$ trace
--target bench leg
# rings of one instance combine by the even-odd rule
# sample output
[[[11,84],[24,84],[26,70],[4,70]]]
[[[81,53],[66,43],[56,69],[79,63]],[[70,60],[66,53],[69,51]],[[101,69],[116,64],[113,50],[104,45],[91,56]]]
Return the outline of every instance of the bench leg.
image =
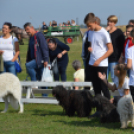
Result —
[[[29,99],[31,95],[32,89],[30,86],[27,90],[26,97],[28,99]]]

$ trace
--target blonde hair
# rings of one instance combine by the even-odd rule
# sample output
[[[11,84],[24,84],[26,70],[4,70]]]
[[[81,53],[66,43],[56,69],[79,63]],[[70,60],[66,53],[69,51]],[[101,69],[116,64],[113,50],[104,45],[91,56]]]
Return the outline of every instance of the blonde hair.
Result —
[[[115,23],[115,25],[118,21],[118,20],[117,16],[113,15],[110,15],[107,19],[107,20]]]
[[[123,85],[127,72],[128,71],[124,68],[124,64],[117,64],[116,67],[117,70],[120,71],[119,78],[118,76],[119,80],[119,84],[118,88],[121,88]]]

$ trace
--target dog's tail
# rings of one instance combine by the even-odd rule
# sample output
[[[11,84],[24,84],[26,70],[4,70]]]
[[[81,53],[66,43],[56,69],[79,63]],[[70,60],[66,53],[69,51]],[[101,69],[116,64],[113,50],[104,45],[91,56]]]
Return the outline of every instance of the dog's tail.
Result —
[[[10,94],[8,97],[9,97],[10,102],[11,106],[15,109],[18,109],[19,107],[18,100],[14,98],[14,96]]]
[[[127,98],[127,99],[124,104],[124,108],[123,109],[128,111],[130,115],[131,114],[134,114],[134,104],[132,98]]]

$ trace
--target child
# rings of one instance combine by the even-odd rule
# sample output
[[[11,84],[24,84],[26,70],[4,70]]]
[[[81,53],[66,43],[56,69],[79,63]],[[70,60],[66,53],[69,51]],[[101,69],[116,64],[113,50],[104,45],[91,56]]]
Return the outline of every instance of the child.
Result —
[[[88,13],[90,14],[87,14],[84,20],[84,22],[87,26],[89,30],[88,35],[88,40],[92,46],[87,49],[90,51],[90,59],[88,64],[87,71],[89,74],[89,78],[93,85],[93,88],[95,92],[95,96],[97,94],[101,94],[101,91],[103,91],[105,98],[106,96],[109,100],[110,99],[110,95],[109,91],[107,87],[98,77],[98,72],[105,73],[107,73],[108,62],[108,58],[113,52],[113,46],[112,46],[110,37],[107,31],[103,28],[97,24],[95,15],[92,13]]]
[[[90,79],[89,75],[90,77],[90,75],[87,69],[88,67],[88,65],[90,57],[90,52],[88,51],[88,47],[91,45],[88,41],[88,37],[89,39],[88,34],[89,30],[91,29],[88,29],[88,31],[86,31],[83,37],[82,53],[82,57],[85,71],[85,81],[89,81]],[[96,24],[100,25],[101,21],[98,17],[95,17],[96,21]],[[89,89],[89,87],[85,87],[85,89]]]
[[[81,62],[78,60],[74,60],[72,64],[72,65],[76,72],[74,74],[74,81],[77,82],[84,82],[84,76],[85,78],[84,73],[84,69],[81,68]],[[80,87],[80,88],[76,86],[75,89],[75,90],[82,89],[84,88],[82,87]]]
[[[125,54],[126,56],[126,53],[127,49],[134,45],[132,42],[131,35],[130,37],[130,32],[133,30],[134,26],[130,25],[127,25],[126,28],[126,37],[127,37],[124,44],[123,53],[122,52],[121,57],[119,61],[120,63],[124,63],[127,64],[127,60]]]
[[[88,77],[89,77],[88,80],[92,82],[95,95],[100,94],[101,94],[101,90],[103,92],[104,96],[110,99],[110,95],[109,91],[107,87],[98,77],[98,72],[105,73],[107,73],[108,63],[108,58],[113,52],[113,46],[112,46],[110,37],[108,32],[103,28],[97,24],[96,18],[94,14],[92,13],[88,13],[90,14],[87,14],[84,20],[84,22],[87,26],[89,30],[88,35],[88,41],[90,44],[88,49],[90,53],[90,57],[89,62],[87,67]],[[96,113],[90,116],[91,117],[97,117],[99,116],[99,112],[97,111]]]
[[[106,75],[99,72],[98,75],[101,80],[108,86],[108,88],[114,92],[115,90],[119,90],[118,91],[120,95],[121,96],[116,96],[110,100],[110,102],[115,104],[116,105],[119,99],[124,96],[129,97],[131,97],[129,89],[129,78],[126,76],[127,70],[124,69],[124,64],[117,64],[114,69],[114,74],[116,77],[114,79],[114,85],[111,84],[107,81],[106,76]]]
[[[129,84],[131,92],[131,94],[134,102],[134,44],[132,47],[128,48],[126,53],[127,63],[126,67],[127,69],[131,69],[130,74],[130,79]],[[133,45],[134,43],[134,29],[133,29],[130,34],[132,39]]]
[[[125,41],[125,37],[122,31],[116,27],[116,25],[118,21],[118,20],[117,16],[113,15],[110,15],[107,19],[107,25],[109,28],[108,32],[109,32],[112,42],[113,48],[114,48],[114,52],[108,57],[108,67],[107,76],[108,78],[110,71],[111,73],[111,78],[113,82],[114,80],[114,67],[117,63],[118,65],[118,62],[120,58],[121,54],[123,50],[123,46]]]

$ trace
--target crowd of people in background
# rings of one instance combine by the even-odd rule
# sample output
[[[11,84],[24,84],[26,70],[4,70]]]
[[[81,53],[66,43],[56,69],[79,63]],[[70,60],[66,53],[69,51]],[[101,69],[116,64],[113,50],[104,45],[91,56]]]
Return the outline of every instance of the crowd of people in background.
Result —
[[[84,18],[84,22],[87,26],[87,30],[83,36],[82,51],[82,56],[84,68],[82,70],[80,61],[76,60],[73,61],[72,66],[74,68],[75,72],[73,77],[75,82],[81,82],[85,81],[88,82],[92,82],[95,95],[103,93],[105,97],[109,99],[111,103],[117,104],[118,100],[125,95],[128,96],[132,96],[134,101],[134,20],[130,20],[126,28],[126,32],[123,33],[120,29],[116,27],[118,20],[117,16],[111,14],[107,19],[107,26],[108,27],[104,28],[100,26],[101,20],[96,16],[92,13],[88,13]],[[26,61],[26,70],[32,81],[40,81],[41,79],[44,67],[48,67],[48,63],[52,63],[54,59],[57,59],[57,63],[58,69],[57,73],[54,74],[54,80],[57,81],[61,80],[62,81],[67,81],[66,70],[69,62],[68,51],[70,51],[70,47],[56,38],[52,38],[47,43],[43,33],[36,31],[31,23],[26,23],[24,26],[26,33],[30,36]],[[20,54],[18,39],[11,35],[12,27],[12,23],[4,22],[2,30],[3,35],[0,38],[0,56],[2,57],[3,61],[4,68],[4,72],[9,72],[17,75],[15,68],[15,62]],[[71,20],[66,23],[64,22],[59,24],[59,26],[76,26],[75,20]],[[120,95],[110,100],[110,95],[109,88],[113,91],[118,90]],[[112,86],[108,81],[109,73],[111,73],[111,78],[114,83]],[[58,26],[56,21],[53,21],[48,25],[53,27]],[[44,30],[48,29],[48,27],[44,21],[42,29]],[[96,113],[92,116],[97,116],[97,111]],[[74,88],[77,90],[80,88],[76,87]],[[84,89],[81,86],[80,89]]]
[[[75,20],[71,20],[71,22],[68,20],[67,22],[59,23],[59,26],[55,20],[53,20],[53,21],[48,24],[50,25],[47,25],[44,21],[43,24],[42,29],[45,30],[49,29],[48,28],[48,27],[52,27],[63,26],[76,26],[76,24]]]

